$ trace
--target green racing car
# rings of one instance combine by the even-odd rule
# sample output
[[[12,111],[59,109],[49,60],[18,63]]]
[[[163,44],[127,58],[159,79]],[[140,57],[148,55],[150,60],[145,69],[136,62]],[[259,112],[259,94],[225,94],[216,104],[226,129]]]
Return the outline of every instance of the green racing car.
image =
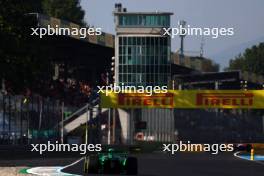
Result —
[[[115,151],[112,147],[105,152],[103,152],[96,154],[90,155],[85,158],[84,172],[90,174],[120,174],[133,175],[137,175],[138,171],[138,162],[136,157],[129,156],[128,153],[124,152],[119,152]]]

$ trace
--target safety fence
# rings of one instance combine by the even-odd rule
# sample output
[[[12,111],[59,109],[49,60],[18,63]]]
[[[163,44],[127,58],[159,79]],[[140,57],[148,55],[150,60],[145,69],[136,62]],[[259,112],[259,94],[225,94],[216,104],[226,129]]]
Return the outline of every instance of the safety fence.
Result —
[[[13,95],[0,93],[0,144],[14,144],[27,143],[31,140],[39,140],[47,138],[51,139],[58,137],[58,130],[52,128],[61,121],[61,103],[60,101],[35,95],[28,97],[21,95]]]

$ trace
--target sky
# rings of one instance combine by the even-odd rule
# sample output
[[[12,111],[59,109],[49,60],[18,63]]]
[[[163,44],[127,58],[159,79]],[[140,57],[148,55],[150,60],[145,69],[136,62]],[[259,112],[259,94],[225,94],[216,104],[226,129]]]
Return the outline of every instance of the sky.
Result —
[[[226,64],[221,59],[221,52],[242,44],[260,39],[264,39],[264,0],[118,0],[81,0],[81,5],[85,12],[85,21],[90,25],[97,27],[101,27],[104,32],[115,34],[114,19],[112,14],[115,3],[122,3],[124,8],[125,6],[129,12],[153,12],[158,11],[173,12],[174,14],[171,19],[171,27],[177,27],[178,21],[180,20],[184,20],[193,27],[217,27],[234,28],[234,36],[223,36],[213,40],[212,37],[205,37],[204,54],[205,57],[209,57],[222,65]],[[187,36],[185,39],[185,51],[199,54],[201,45],[202,37],[198,36]],[[178,50],[180,46],[180,39],[177,37],[172,40],[172,51]],[[215,56],[218,58],[211,58]]]

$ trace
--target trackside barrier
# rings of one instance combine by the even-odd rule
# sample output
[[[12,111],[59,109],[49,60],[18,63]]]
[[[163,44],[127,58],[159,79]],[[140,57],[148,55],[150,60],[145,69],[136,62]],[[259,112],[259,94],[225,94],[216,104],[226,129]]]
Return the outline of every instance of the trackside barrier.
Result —
[[[102,93],[100,94],[101,98],[101,106],[104,108],[163,108],[196,109],[207,109],[211,108],[232,109],[264,109],[264,90],[169,90],[165,93],[157,93],[150,95],[146,93],[132,93],[128,92],[122,93],[112,93],[114,92]]]
[[[258,150],[264,150],[264,143],[253,143],[252,146],[253,149]]]

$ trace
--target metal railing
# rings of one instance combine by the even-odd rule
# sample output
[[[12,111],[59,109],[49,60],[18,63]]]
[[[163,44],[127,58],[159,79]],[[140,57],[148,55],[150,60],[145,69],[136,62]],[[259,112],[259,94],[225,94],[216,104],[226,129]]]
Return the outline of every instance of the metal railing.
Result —
[[[37,95],[33,95],[28,97],[21,95],[13,95],[4,93],[0,93],[0,144],[14,144],[27,143],[31,140],[38,138],[55,138],[57,134],[57,131],[52,131],[52,127],[57,123],[59,123],[60,107],[60,101],[54,99],[46,98]]]
[[[96,98],[96,99],[92,101],[89,103],[88,103],[73,113],[61,122],[59,123],[60,127],[62,123],[65,124],[72,122],[74,120],[84,113],[88,111],[86,110],[91,110],[89,109],[93,108],[99,104],[99,98]]]

